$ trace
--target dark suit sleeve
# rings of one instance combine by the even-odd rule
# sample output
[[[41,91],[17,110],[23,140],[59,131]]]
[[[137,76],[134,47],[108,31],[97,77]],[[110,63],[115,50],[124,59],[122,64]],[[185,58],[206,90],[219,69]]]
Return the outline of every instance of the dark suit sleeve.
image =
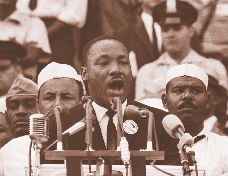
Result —
[[[165,151],[165,160],[158,161],[154,164],[163,165],[180,165],[180,159],[177,147],[178,139],[175,139],[169,136],[169,135],[165,130],[163,127],[162,122],[163,119],[168,113],[162,110],[148,106],[145,105],[135,101],[130,100],[128,101],[129,103],[127,104],[132,104],[138,107],[146,108],[147,109],[153,113],[155,122],[157,136],[159,148],[159,151]],[[153,147],[155,150],[156,146],[155,136],[153,132],[153,140],[152,138]]]

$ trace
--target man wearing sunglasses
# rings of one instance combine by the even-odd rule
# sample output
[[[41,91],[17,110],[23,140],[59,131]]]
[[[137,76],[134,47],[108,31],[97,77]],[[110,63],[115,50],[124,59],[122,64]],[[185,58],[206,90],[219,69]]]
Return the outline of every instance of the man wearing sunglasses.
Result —
[[[163,46],[165,51],[156,61],[149,63],[145,65],[140,69],[136,78],[136,100],[141,100],[147,98],[161,98],[161,96],[165,91],[165,77],[168,69],[177,65],[185,63],[191,63],[196,65],[202,68],[207,73],[211,70],[216,70],[214,75],[218,80],[220,85],[227,87],[227,75],[226,70],[224,66],[220,61],[213,59],[206,58],[200,55],[194,50],[192,48],[191,42],[194,35],[195,31],[193,24],[197,19],[198,15],[198,11],[194,6],[189,3],[185,1],[175,0],[167,0],[159,4],[154,8],[153,13],[154,20],[160,24],[163,42]]]

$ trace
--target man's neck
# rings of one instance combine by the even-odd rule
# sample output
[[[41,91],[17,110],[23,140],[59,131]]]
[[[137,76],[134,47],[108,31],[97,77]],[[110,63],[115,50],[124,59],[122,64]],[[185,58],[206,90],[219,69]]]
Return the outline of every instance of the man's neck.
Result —
[[[173,53],[167,53],[179,64],[180,64],[184,58],[188,55],[191,50],[191,48],[190,48],[186,50],[181,52]]]
[[[185,129],[185,133],[189,133],[192,135],[190,136],[195,136],[199,134],[203,129],[204,127],[203,123],[199,124],[196,124],[192,125],[194,124],[187,125],[189,124],[184,124]]]

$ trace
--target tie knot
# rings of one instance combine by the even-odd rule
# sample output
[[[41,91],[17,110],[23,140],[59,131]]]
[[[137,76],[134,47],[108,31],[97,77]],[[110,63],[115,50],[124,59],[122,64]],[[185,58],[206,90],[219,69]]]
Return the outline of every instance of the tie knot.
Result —
[[[110,118],[113,118],[116,113],[116,112],[111,109],[108,109],[107,113],[106,111],[106,115]]]

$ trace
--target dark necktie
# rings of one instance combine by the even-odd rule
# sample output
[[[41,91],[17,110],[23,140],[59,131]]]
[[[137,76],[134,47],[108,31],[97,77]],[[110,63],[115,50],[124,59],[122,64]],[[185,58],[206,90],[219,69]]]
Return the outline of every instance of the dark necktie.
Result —
[[[30,0],[29,4],[29,8],[33,11],[36,7],[37,5],[37,1],[39,0]]]
[[[201,136],[197,136],[194,140],[194,145],[196,143],[205,137],[207,136],[204,135],[199,135]]]
[[[107,127],[107,149],[110,150],[116,150],[117,144],[117,133],[115,125],[113,122],[113,118],[116,113],[116,112],[112,110],[108,110],[106,113],[106,114],[109,118],[108,124]]]

